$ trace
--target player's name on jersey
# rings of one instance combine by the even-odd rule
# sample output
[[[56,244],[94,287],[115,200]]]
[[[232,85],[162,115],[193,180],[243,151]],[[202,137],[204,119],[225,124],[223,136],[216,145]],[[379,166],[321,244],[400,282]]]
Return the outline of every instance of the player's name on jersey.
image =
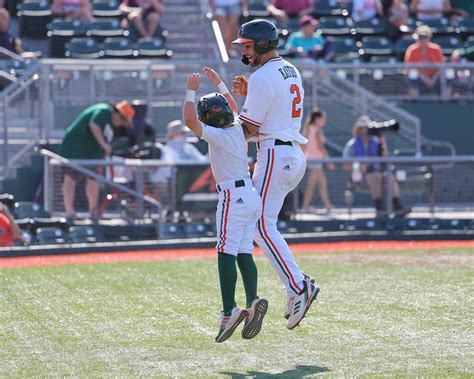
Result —
[[[278,69],[278,70],[281,74],[285,80],[289,78],[297,78],[297,73],[294,67],[288,66],[284,66]]]

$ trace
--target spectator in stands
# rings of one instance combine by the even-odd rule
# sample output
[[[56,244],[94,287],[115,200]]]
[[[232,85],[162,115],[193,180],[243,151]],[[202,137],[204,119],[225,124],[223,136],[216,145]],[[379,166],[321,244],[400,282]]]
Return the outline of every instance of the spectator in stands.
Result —
[[[378,216],[387,216],[385,204],[382,198],[384,183],[389,182],[391,187],[393,209],[397,215],[406,215],[411,210],[404,208],[400,200],[399,187],[397,182],[393,175],[385,170],[385,166],[377,163],[369,164],[352,164],[344,165],[345,169],[352,170],[351,181],[357,176],[361,176],[361,178],[369,187],[376,211]],[[368,116],[364,115],[358,118],[355,123],[353,129],[353,137],[346,144],[343,153],[343,157],[347,158],[368,157],[375,157],[388,156],[388,151],[383,134],[378,137],[369,134],[369,127],[372,121]]]
[[[415,14],[419,20],[428,20],[439,19],[446,15],[458,15],[464,17],[468,17],[469,13],[462,9],[452,8],[450,0],[412,0],[410,6],[410,10]]]
[[[303,134],[308,139],[309,143],[303,146],[303,150],[307,159],[314,160],[330,156],[325,147],[325,138],[323,130],[326,123],[326,112],[315,107],[307,118],[305,122]],[[319,194],[325,208],[328,213],[331,211],[332,207],[329,197],[327,187],[327,180],[323,168],[323,164],[318,162],[308,162],[308,180],[303,199],[303,211],[308,212],[316,212],[311,204],[315,189],[319,184]],[[334,170],[335,166],[331,162],[328,166],[329,170]]]
[[[92,21],[93,19],[91,2],[88,0],[53,0],[52,7],[52,12],[56,17],[60,17],[65,19],[76,20],[80,20],[81,22],[88,23]]]
[[[409,64],[414,63],[443,63],[445,60],[441,47],[436,44],[431,42],[432,32],[428,26],[422,25],[417,28],[414,36],[418,41],[408,47],[405,56],[404,61]],[[409,93],[413,97],[418,97],[420,89],[436,90],[439,86],[440,69],[427,67],[426,68],[410,69],[408,74],[410,83]]]
[[[351,17],[354,21],[369,20],[381,14],[382,10],[381,4],[381,0],[352,0],[352,10]],[[348,2],[347,0],[343,1]]]
[[[131,127],[131,122],[135,113],[134,109],[130,103],[126,101],[122,101],[117,104],[98,103],[87,108],[75,119],[67,129],[62,143],[59,150],[59,154],[64,157],[70,159],[104,159],[112,154],[112,148],[110,144],[113,138],[114,133],[113,129],[123,126]],[[65,167],[64,171],[63,194],[63,198],[66,215],[69,219],[75,217],[74,201],[76,185],[77,181],[83,176],[79,172],[69,167]],[[86,194],[88,202],[88,208],[92,218],[98,217],[97,210],[99,194],[99,184],[95,179],[88,177],[86,181]],[[96,169],[97,173],[102,174],[102,166]]]
[[[11,34],[9,30],[10,26],[10,14],[6,9],[2,8],[0,10],[0,46],[6,49],[15,53],[20,54],[22,49],[21,48],[21,40]]]
[[[275,17],[280,23],[285,25],[289,22],[290,18],[298,18],[305,14],[313,13],[314,7],[314,0],[271,0],[266,9],[270,12],[271,16]]]
[[[228,54],[235,58],[238,54],[233,47],[232,42],[235,38],[238,32],[240,17],[244,9],[246,9],[248,4],[247,0],[209,0],[212,12],[219,25]]]
[[[127,15],[128,21],[132,24],[139,36],[139,38],[146,37],[154,37],[159,25],[162,14],[164,10],[164,5],[162,0],[123,0],[120,8],[125,15]]]
[[[407,25],[409,17],[409,10],[404,0],[384,0],[382,4],[382,14],[386,21],[387,27],[387,34],[391,40],[395,40],[399,38],[402,34],[408,32],[409,29]]]
[[[0,247],[12,247],[15,240],[25,243],[25,239],[22,237],[21,232],[19,228],[15,223],[14,219],[10,213],[7,206],[0,202]]]
[[[306,15],[301,17],[299,22],[300,30],[291,33],[286,43],[286,48],[294,55],[301,58],[306,58],[308,57],[316,59],[323,59],[330,56],[331,52],[331,44],[326,42],[322,35],[316,32],[317,21],[313,17]]]
[[[206,161],[205,156],[199,152],[199,151],[195,146],[190,143],[186,141],[186,134],[191,131],[185,126],[181,120],[174,120],[167,125],[167,131],[169,140],[165,145],[165,147],[171,150],[174,161],[187,160]]]

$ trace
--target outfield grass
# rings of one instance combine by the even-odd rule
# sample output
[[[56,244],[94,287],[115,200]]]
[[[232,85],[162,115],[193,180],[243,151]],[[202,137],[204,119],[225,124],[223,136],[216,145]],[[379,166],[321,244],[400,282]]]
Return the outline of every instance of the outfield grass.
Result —
[[[330,376],[378,376],[470,377],[474,376],[473,292],[474,253],[466,249],[450,249],[442,251],[301,255],[297,258],[304,270],[316,276],[322,288],[319,299],[299,328],[289,332],[282,316],[285,298],[281,285],[265,258],[259,256],[260,293],[269,300],[270,308],[261,334],[252,341],[241,340],[239,332],[222,345],[214,342],[220,305],[215,260],[203,260],[29,268],[0,270],[0,377],[63,376],[95,377],[112,376],[231,376],[237,379],[246,376],[264,377],[277,373],[279,377]],[[239,301],[243,305],[243,290],[239,281]]]

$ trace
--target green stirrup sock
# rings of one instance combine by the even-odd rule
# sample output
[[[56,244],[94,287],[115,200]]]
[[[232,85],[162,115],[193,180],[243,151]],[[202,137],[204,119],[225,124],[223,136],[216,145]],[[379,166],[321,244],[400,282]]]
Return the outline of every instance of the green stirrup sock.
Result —
[[[252,303],[257,297],[257,285],[258,277],[257,268],[253,259],[252,254],[238,254],[237,259],[238,265],[240,270],[243,281],[246,297],[247,307],[250,307]]]
[[[228,254],[222,253],[218,253],[218,267],[220,284],[223,306],[223,311],[224,315],[230,315],[232,310],[235,305],[235,293],[237,277],[236,261],[236,257]]]

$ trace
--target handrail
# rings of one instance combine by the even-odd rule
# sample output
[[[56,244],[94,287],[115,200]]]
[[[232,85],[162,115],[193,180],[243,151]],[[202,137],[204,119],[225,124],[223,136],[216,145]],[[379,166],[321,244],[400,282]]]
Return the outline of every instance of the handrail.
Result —
[[[37,79],[35,76],[37,73],[39,66],[38,62],[34,62],[29,65],[26,70],[15,82],[8,86],[2,91],[0,93],[0,98],[6,99],[10,95],[15,91],[19,89],[23,89],[27,87],[31,82]]]
[[[147,202],[155,206],[158,210],[159,215],[161,216],[162,210],[161,202],[147,195],[138,192],[104,177],[98,174],[93,170],[85,168],[78,163],[76,163],[81,161],[73,161],[63,157],[44,148],[40,148],[38,152],[40,155],[48,159],[54,159],[62,165],[69,167],[84,174],[92,177],[102,183],[110,186]],[[111,161],[103,160],[91,160],[87,162],[96,165],[102,165],[104,166],[111,165]]]
[[[1,54],[10,58],[16,60],[23,62],[25,61],[25,58],[22,56],[3,47],[0,47],[0,54]]]
[[[5,164],[3,168],[3,172],[1,173],[0,178],[1,179],[7,178],[9,173],[16,161],[17,161],[21,158],[31,149],[36,145],[37,141],[33,140],[34,141],[31,141],[23,147],[8,160],[8,164]]]

